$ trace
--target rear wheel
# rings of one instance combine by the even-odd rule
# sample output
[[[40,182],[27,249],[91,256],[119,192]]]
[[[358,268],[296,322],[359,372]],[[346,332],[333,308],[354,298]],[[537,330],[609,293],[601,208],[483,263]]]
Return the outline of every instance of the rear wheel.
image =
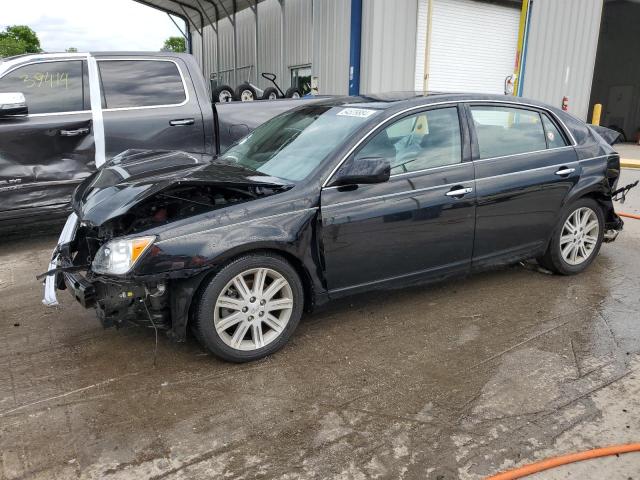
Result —
[[[196,309],[193,328],[197,338],[205,347],[217,356],[225,360],[235,362],[245,362],[259,359],[280,349],[288,340],[300,321],[303,309],[303,288],[299,277],[294,268],[281,257],[269,254],[255,254],[238,258],[222,269],[205,288]]]
[[[588,198],[582,198],[572,204],[562,216],[554,232],[546,253],[539,259],[539,263],[544,267],[556,273],[567,275],[577,274],[585,270],[594,260],[600,249],[604,234],[604,216],[601,208],[595,200]]]

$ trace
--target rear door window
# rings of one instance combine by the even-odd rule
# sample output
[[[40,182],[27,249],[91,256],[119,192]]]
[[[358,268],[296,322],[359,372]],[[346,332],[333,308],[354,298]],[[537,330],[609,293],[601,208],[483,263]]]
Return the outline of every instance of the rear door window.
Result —
[[[471,111],[477,135],[481,159],[505,156],[543,150],[547,149],[547,143],[540,113],[534,111],[516,108],[496,106],[472,106]]]
[[[125,108],[181,105],[186,99],[186,94],[183,82],[177,65],[172,61],[144,60],[100,60],[98,64],[100,73],[103,96],[103,107],[108,109],[115,108]]]
[[[41,62],[23,66],[12,71],[0,79],[0,93],[11,93],[18,92],[23,93],[26,98],[29,114],[45,114],[84,111],[84,93],[89,91],[82,86],[87,79],[83,74],[82,60],[68,61]]]

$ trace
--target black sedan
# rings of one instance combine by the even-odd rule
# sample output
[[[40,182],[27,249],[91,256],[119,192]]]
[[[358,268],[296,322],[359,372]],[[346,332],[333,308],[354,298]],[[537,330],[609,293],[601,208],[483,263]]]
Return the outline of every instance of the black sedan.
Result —
[[[547,270],[566,275],[582,272],[596,257],[603,241],[612,241],[623,226],[611,205],[619,174],[619,156],[609,144],[616,135],[587,125],[566,113],[540,103],[502,96],[442,94],[417,97],[348,97],[302,106],[273,118],[216,158],[179,152],[127,151],[117,156],[77,188],[73,202],[74,211],[64,229],[47,275],[45,303],[55,304],[55,289],[68,288],[85,307],[94,307],[104,326],[137,323],[165,330],[173,339],[184,341],[189,327],[206,348],[223,359],[239,362],[258,359],[281,348],[295,330],[304,311],[343,295],[436,280],[535,257]]]

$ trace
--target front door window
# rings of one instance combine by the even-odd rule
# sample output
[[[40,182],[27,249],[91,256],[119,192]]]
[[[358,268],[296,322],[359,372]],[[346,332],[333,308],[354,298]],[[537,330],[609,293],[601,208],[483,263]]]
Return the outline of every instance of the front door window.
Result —
[[[392,175],[422,170],[460,163],[462,159],[461,146],[461,133],[457,107],[449,107],[440,109],[425,111],[402,118],[378,133],[356,154],[356,158],[375,157],[383,157],[390,161]]]
[[[82,60],[68,61],[43,62],[22,66],[10,72],[0,79],[0,93],[19,92],[24,94],[30,114],[41,114],[83,111],[88,100],[84,98],[88,91],[84,83],[88,81],[83,73]]]

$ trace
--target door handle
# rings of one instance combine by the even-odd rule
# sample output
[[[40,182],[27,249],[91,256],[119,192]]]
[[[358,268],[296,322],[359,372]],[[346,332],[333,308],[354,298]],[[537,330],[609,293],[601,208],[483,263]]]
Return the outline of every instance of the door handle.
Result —
[[[473,189],[469,187],[463,188],[459,188],[455,187],[454,191],[453,189],[446,193],[445,195],[451,197],[461,197],[473,191]]]
[[[59,133],[61,136],[70,137],[76,136],[85,135],[89,133],[89,128],[78,128],[80,129],[72,130],[60,130]]]
[[[172,120],[169,122],[170,126],[183,126],[192,125],[196,122],[194,118],[190,118],[188,119],[178,119]]]
[[[571,168],[563,167],[557,171],[556,170],[555,175],[563,176],[568,175],[574,172],[575,172],[575,168]]]

